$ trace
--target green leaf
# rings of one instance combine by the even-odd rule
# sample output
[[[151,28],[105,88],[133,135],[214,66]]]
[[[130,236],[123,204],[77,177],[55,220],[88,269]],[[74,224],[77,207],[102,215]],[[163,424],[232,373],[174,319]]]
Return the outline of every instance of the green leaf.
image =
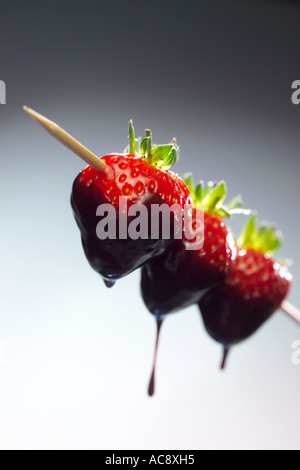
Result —
[[[247,221],[241,234],[238,241],[239,246],[246,248],[252,248],[255,250],[260,251],[264,253],[270,253],[278,249],[281,243],[281,234],[274,225],[267,222],[261,222],[258,228],[256,226],[256,216],[252,215]]]
[[[256,239],[253,242],[253,248],[263,252],[271,252],[279,248],[281,241],[281,234],[277,231],[275,227],[266,222],[261,223],[257,233]]]
[[[274,228],[273,226],[272,229],[271,233],[269,237],[268,246],[268,251],[274,251],[278,249],[281,245],[282,239],[282,235],[280,231],[276,230],[275,226]]]
[[[238,208],[242,206],[243,202],[241,195],[238,195],[232,199],[228,202],[226,204],[227,209],[231,210],[232,209]]]
[[[216,186],[217,183],[212,181],[209,181],[204,189],[203,196],[203,200],[210,192],[211,194],[212,189]]]
[[[186,172],[182,177],[183,180],[188,187],[189,189],[193,189],[194,185],[193,178],[193,174],[190,172]]]
[[[173,147],[169,154],[165,159],[160,166],[166,169],[168,169],[172,167],[176,162],[178,159],[178,146],[177,148]]]
[[[195,194],[194,187],[193,176],[191,172],[189,173],[185,173],[182,178],[185,183],[187,186],[189,190],[193,201],[195,202]]]
[[[250,217],[244,226],[241,233],[239,238],[238,241],[239,246],[247,248],[252,246],[254,239],[255,241],[256,231],[256,215],[254,214],[250,216]]]
[[[227,211],[227,207],[222,205],[223,206],[221,206],[217,208],[216,207],[215,214],[218,215],[220,217],[230,217],[231,215],[231,213],[228,209]]]
[[[202,202],[203,196],[203,183],[201,180],[196,187],[195,192],[194,190],[196,203],[198,203]]]
[[[132,120],[130,120],[129,123],[129,150],[130,154],[135,154],[135,134]]]
[[[168,145],[159,145],[151,149],[150,154],[151,163],[156,164],[157,164],[164,161],[168,156],[173,146],[170,144],[166,144]]]
[[[149,151],[151,149],[152,145],[152,131],[149,129],[145,129],[145,134],[147,139],[148,138],[149,145],[148,149],[149,147]]]
[[[176,162],[178,154],[179,147],[172,144],[168,144],[166,145],[159,145],[155,147],[151,148],[151,149],[148,153],[148,159],[151,164],[155,164],[163,168],[170,167]]]
[[[224,181],[221,181],[212,189],[210,193],[208,193],[204,199],[204,206],[207,211],[209,211],[209,210],[217,207],[217,205],[222,203],[226,195],[226,185]]]
[[[226,196],[227,189],[225,181],[215,182],[211,181],[205,186],[201,180],[195,188],[192,173],[185,173],[183,178],[190,191],[192,199],[194,204],[203,204],[205,212],[219,216],[217,217],[228,217],[234,214],[240,214],[249,215],[252,211],[240,208],[242,201],[241,196],[238,196],[232,199],[228,204],[224,204],[223,202]]]
[[[257,250],[260,251],[264,252],[268,251],[268,242],[270,235],[270,227],[265,224],[260,226],[256,233],[256,237],[252,240],[252,247]]]
[[[147,156],[148,146],[149,142],[149,138],[147,137],[145,137],[141,142],[140,147],[140,152],[142,157]]]

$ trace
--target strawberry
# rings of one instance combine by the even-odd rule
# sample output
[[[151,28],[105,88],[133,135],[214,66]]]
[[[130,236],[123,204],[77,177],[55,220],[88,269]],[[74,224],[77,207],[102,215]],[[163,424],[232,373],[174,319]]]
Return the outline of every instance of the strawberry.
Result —
[[[285,266],[270,255],[279,245],[280,239],[274,227],[266,223],[257,228],[255,221],[255,216],[251,216],[247,222],[238,241],[238,250],[237,255],[231,266],[230,272],[222,284],[217,286],[204,295],[199,304],[206,330],[212,338],[223,344],[224,354],[221,368],[224,368],[227,354],[231,345],[241,342],[251,335],[278,309],[287,295],[291,282],[291,275]]]
[[[224,223],[222,217],[241,210],[235,209],[242,203],[237,197],[226,206],[223,204],[226,194],[226,185],[222,180],[219,184],[209,183],[205,189],[201,182],[195,189],[193,184],[191,175],[187,175],[184,179],[189,187],[194,204],[193,211],[193,227],[196,231],[196,237],[201,241],[198,249],[190,249],[191,241],[186,238],[190,231],[190,225],[186,230],[183,239],[176,242],[163,254],[145,264],[142,270],[142,276],[141,287],[143,299],[150,312],[156,315],[162,315],[175,312],[198,302],[207,289],[223,281],[228,273],[236,252],[233,236]]]
[[[223,204],[226,194],[226,186],[224,182],[216,183],[210,183],[204,188],[201,182],[194,188],[192,177],[189,173],[184,179],[190,190],[193,202],[192,214],[185,229],[183,239],[177,241],[168,248],[164,254],[147,262],[142,268],[141,291],[144,302],[148,309],[156,318],[157,328],[154,357],[148,393],[151,397],[154,393],[155,383],[155,372],[158,346],[161,326],[166,314],[173,313],[198,302],[203,295],[212,287],[222,282],[228,273],[236,254],[236,250],[233,237],[221,218],[242,210],[237,208],[242,204],[239,196],[226,205]]]
[[[176,203],[181,213],[185,204],[190,204],[190,196],[189,189],[179,176],[168,170],[176,161],[179,149],[175,141],[167,145],[152,146],[151,139],[151,131],[146,130],[146,136],[143,140],[134,138],[134,129],[131,121],[129,127],[129,148],[125,154],[109,154],[101,158],[107,166],[106,171],[99,171],[91,166],[84,169],[74,181],[71,199],[71,203],[76,221],[81,232],[83,247],[87,258],[92,267],[104,278],[106,285],[111,286],[115,280],[128,274],[142,265],[151,258],[161,254],[173,241],[173,230],[174,217],[171,218],[171,224],[170,237],[164,239],[161,235],[161,227],[158,227],[159,236],[155,238],[151,237],[150,229],[152,221],[150,208],[154,204],[167,204],[169,208]],[[99,239],[96,231],[99,221],[104,220],[96,214],[97,208],[102,204],[106,204],[115,209],[116,219],[113,228],[116,233],[114,237]],[[138,239],[131,239],[127,232],[130,224],[135,218],[127,213],[134,204],[140,207],[143,205],[147,210],[147,228],[140,227],[141,235]],[[125,235],[121,233],[121,227],[125,225]],[[182,215],[175,212],[175,217]]]

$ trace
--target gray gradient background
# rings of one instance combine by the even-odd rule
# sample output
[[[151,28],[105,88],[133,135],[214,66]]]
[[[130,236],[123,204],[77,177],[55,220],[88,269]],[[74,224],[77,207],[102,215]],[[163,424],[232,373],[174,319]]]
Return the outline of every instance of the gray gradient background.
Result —
[[[300,337],[300,328],[280,311],[250,339],[233,350],[226,373],[219,373],[220,347],[206,335],[195,306],[169,318],[162,330],[157,376],[157,395],[151,400],[146,394],[153,352],[155,325],[139,296],[139,272],[120,281],[112,290],[106,290],[84,258],[69,202],[72,180],[83,167],[82,162],[52,139],[22,111],[21,106],[27,104],[56,121],[99,155],[123,149],[126,144],[128,119],[133,117],[138,135],[147,127],[151,128],[158,143],[177,135],[182,156],[175,169],[179,174],[191,169],[197,179],[226,179],[230,196],[242,192],[246,206],[258,209],[261,218],[276,221],[285,236],[280,255],[293,258],[294,286],[288,299],[300,307],[299,200],[300,107],[291,104],[291,82],[300,78],[300,6],[298,2],[254,1],[239,0],[119,2],[114,1],[10,2],[1,0],[0,31],[0,78],[7,84],[7,104],[0,106],[0,189],[1,193],[0,342],[5,345],[6,355],[0,366],[0,448],[181,448],[299,448],[299,419],[300,367],[291,363],[291,343]],[[236,231],[245,219],[236,217],[230,224]]]

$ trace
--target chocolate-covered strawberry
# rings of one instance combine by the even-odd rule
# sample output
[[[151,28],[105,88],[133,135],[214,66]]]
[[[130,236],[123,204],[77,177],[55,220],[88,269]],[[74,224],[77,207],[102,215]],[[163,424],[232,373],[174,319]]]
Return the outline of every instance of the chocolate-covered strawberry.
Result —
[[[142,140],[135,140],[132,123],[130,123],[129,142],[129,152],[124,154],[110,154],[102,157],[101,161],[107,165],[107,170],[100,172],[89,166],[80,173],[74,181],[71,199],[72,206],[76,220],[81,232],[83,247],[87,258],[92,267],[105,279],[108,285],[113,281],[122,277],[144,264],[147,260],[163,253],[173,241],[174,235],[174,222],[181,219],[184,206],[190,203],[190,196],[189,189],[180,177],[168,170],[177,158],[178,148],[174,141],[170,144],[152,147],[150,131],[146,131],[146,137]],[[152,215],[152,208],[154,204],[159,205],[164,204],[168,207],[176,205],[176,211],[171,213],[170,222],[171,226],[170,237],[163,238],[159,220]],[[136,216],[140,217],[138,224]],[[180,224],[178,231],[182,229]],[[132,228],[136,229],[133,234]]]
[[[257,228],[255,221],[255,216],[251,216],[246,224],[238,241],[238,247],[237,255],[231,266],[230,271],[224,282],[207,292],[200,301],[199,305],[205,327],[209,335],[223,345],[224,353],[221,367],[224,368],[227,354],[231,346],[244,340],[254,333],[280,306],[287,295],[291,282],[291,275],[286,267],[270,255],[279,245],[280,239],[273,226],[266,223]]]
[[[198,302],[207,289],[223,281],[229,271],[232,262],[235,257],[236,251],[234,240],[230,231],[224,223],[223,218],[240,209],[236,209],[241,203],[240,198],[236,198],[225,206],[224,201],[226,194],[226,187],[224,182],[216,183],[210,183],[204,188],[202,183],[194,187],[191,175],[187,175],[184,179],[190,190],[193,202],[192,227],[190,223],[185,229],[183,239],[179,240],[167,249],[164,254],[157,258],[152,259],[143,266],[142,273],[141,288],[143,299],[150,312],[156,315],[164,315],[178,311],[188,306]],[[195,232],[194,239],[192,233],[193,229]],[[199,246],[194,242],[199,240]]]
[[[146,136],[143,140],[135,138],[132,122],[129,123],[129,147],[123,154],[110,154],[99,158],[55,123],[24,105],[24,110],[29,114],[53,136],[89,164],[74,181],[71,202],[75,218],[81,232],[83,248],[90,264],[103,278],[107,286],[113,285],[114,281],[131,272],[151,258],[161,254],[182,230],[182,216],[184,207],[191,203],[189,190],[180,177],[168,170],[177,161],[179,149],[174,138],[171,144],[152,146],[151,131],[146,129]],[[158,209],[152,213],[152,209],[161,206],[172,208],[168,222],[169,237],[161,226]]]
[[[195,188],[190,174],[184,178],[190,190],[193,202],[190,214],[185,214],[185,229],[182,239],[175,242],[162,255],[147,262],[142,269],[141,291],[144,302],[150,312],[156,316],[157,330],[153,366],[148,391],[150,396],[154,394],[156,361],[159,338],[162,322],[167,314],[173,313],[198,302],[208,289],[222,282],[228,273],[236,254],[235,242],[231,233],[224,223],[222,218],[240,210],[241,201],[238,196],[226,205],[223,203],[226,196],[226,186],[224,182],[216,183],[209,183],[205,189],[201,182]]]

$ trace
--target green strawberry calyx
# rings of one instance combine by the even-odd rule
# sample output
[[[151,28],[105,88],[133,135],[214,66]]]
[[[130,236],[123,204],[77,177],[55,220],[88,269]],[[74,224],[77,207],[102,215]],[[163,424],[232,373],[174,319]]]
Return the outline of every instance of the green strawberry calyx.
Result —
[[[268,222],[263,221],[258,226],[256,219],[256,214],[252,214],[247,221],[244,226],[238,240],[238,246],[248,249],[253,249],[265,253],[271,253],[279,248],[281,244],[282,236],[281,232],[276,229],[275,225]]]
[[[175,164],[178,159],[179,153],[179,148],[176,142],[175,137],[169,144],[161,145],[152,145],[152,135],[151,130],[147,129],[145,131],[145,136],[143,139],[140,137],[135,139],[135,133],[132,121],[131,119],[129,122],[129,146],[125,150],[126,153],[130,153],[131,155],[135,155],[143,158],[149,163],[165,170],[169,169]]]
[[[194,183],[192,173],[186,173],[183,177],[183,179],[189,189],[193,203],[196,206],[201,205],[204,212],[220,217],[229,217],[234,214],[248,214],[252,212],[247,209],[242,209],[241,206],[243,202],[240,194],[225,204],[224,202],[226,197],[227,189],[225,181],[215,182],[209,181],[206,186],[201,180],[196,186]]]

